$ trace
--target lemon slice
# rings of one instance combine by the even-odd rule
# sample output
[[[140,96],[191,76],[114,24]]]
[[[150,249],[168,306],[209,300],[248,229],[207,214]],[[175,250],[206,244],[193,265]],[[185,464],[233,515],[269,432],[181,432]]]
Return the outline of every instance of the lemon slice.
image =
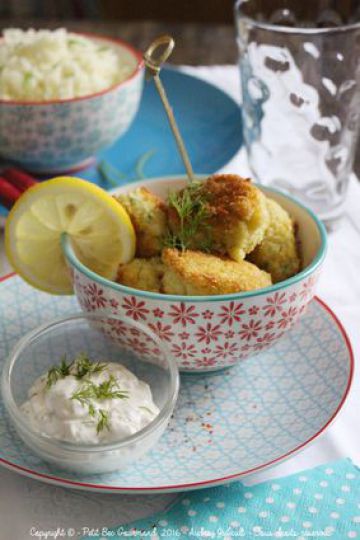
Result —
[[[135,233],[127,212],[112,196],[93,184],[77,178],[67,177],[58,177],[50,180],[40,183],[26,191],[18,200],[10,212],[6,222],[5,233],[5,247],[6,253],[13,267],[21,277],[36,288],[55,294],[71,294],[73,291],[69,272],[61,246],[61,235],[66,232],[70,238],[74,251],[83,264],[96,273],[108,279],[114,279],[119,264],[128,262],[134,257],[136,240]]]

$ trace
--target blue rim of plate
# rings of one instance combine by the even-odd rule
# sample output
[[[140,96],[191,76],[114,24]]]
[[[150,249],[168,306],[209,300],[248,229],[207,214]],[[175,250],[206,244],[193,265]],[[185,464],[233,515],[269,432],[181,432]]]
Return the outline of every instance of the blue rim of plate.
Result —
[[[169,67],[164,67],[161,76],[172,106],[182,135],[186,144],[194,170],[200,170],[207,174],[213,173],[227,164],[243,146],[241,109],[234,99],[218,87],[200,78]],[[141,179],[136,177],[136,164],[154,149],[154,153],[143,166],[144,179],[166,175],[184,174],[185,170],[172,135],[166,115],[154,85],[150,81],[145,83],[144,91],[139,110],[133,123],[127,132],[115,142],[113,146],[102,151],[97,156],[97,165],[103,161],[121,172],[115,180],[117,186]],[[108,189],[114,188],[115,184],[106,183],[99,173],[95,165],[72,174]],[[0,206],[0,218],[7,216],[7,211]]]
[[[345,388],[336,408],[319,430],[306,440],[291,450],[280,456],[268,462],[258,465],[251,469],[219,478],[192,483],[172,485],[164,485],[157,487],[129,487],[113,486],[98,484],[94,484],[62,478],[57,476],[38,472],[28,468],[9,461],[0,457],[0,465],[28,477],[52,484],[64,487],[101,492],[116,493],[150,493],[173,492],[199,489],[222,484],[237,480],[248,475],[274,466],[292,457],[307,446],[316,440],[330,425],[335,420],[347,399],[352,383],[354,371],[354,356],[351,344],[346,332],[342,324],[332,310],[328,307],[326,303],[316,296],[314,300],[319,306],[323,310],[327,313],[337,328],[348,353],[349,369]],[[0,279],[1,282],[14,276],[16,274],[10,274]]]

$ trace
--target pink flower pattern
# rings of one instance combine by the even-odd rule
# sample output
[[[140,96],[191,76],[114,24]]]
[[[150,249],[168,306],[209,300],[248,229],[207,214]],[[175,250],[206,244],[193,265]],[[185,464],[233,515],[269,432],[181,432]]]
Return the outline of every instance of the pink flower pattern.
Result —
[[[246,298],[241,301],[231,301],[198,303],[166,301],[160,302],[154,299],[114,292],[84,277],[75,270],[74,277],[74,286],[82,309],[89,312],[105,309],[111,314],[126,316],[147,326],[165,342],[180,368],[202,371],[233,365],[242,359],[262,351],[275,344],[286,331],[291,328],[305,311],[313,295],[317,276],[312,276],[285,289],[251,298]],[[158,356],[159,352],[149,338],[136,329],[123,327],[121,323],[112,323],[105,330],[114,339],[118,339],[140,354]]]
[[[126,342],[130,349],[135,351],[139,353],[140,355],[147,354],[150,352],[148,345],[137,338],[129,338]]]
[[[278,324],[278,328],[282,328],[284,329],[292,325],[294,321],[294,319],[297,313],[297,308],[295,307],[290,307],[287,311],[283,311],[281,314],[282,318],[278,321],[277,326]]]
[[[282,305],[285,304],[286,300],[286,293],[284,292],[282,293],[276,292],[273,297],[266,297],[267,303],[262,309],[264,310],[265,317],[266,316],[275,317],[276,313],[281,311],[282,309]]]
[[[225,342],[224,345],[216,345],[215,353],[217,358],[218,357],[227,358],[228,356],[232,356],[236,354],[237,353],[239,349],[237,344],[235,343],[230,344],[229,342]]]
[[[118,308],[119,304],[119,302],[115,299],[111,298],[109,302],[110,306],[116,310]]]
[[[283,333],[275,334],[277,333],[266,333],[262,336],[256,339],[256,343],[254,345],[254,350],[260,351],[266,348],[270,345],[271,345],[274,340],[279,339]]]
[[[110,332],[115,334],[119,336],[125,335],[130,331],[133,329],[131,328],[123,322],[119,320],[113,319],[108,319],[107,322],[108,327],[109,325]]]
[[[149,327],[154,333],[158,335],[159,338],[165,341],[170,342],[172,337],[174,336],[174,332],[171,331],[171,327],[170,325],[162,324],[162,323],[158,321],[154,324],[150,323]]]
[[[86,312],[90,312],[96,310],[96,307],[95,307],[87,296],[83,296],[85,297],[80,297],[80,299],[79,301],[81,306]]]
[[[212,357],[208,358],[204,357],[206,358],[198,359],[196,361],[196,366],[199,367],[212,367],[217,365],[217,361],[216,358]]]
[[[239,334],[242,340],[245,340],[250,341],[252,338],[257,337],[262,327],[260,321],[256,321],[254,319],[250,320],[248,324],[242,324],[241,327],[243,329],[239,331]]]
[[[136,321],[141,320],[146,320],[146,315],[150,312],[145,306],[145,301],[141,300],[137,301],[135,295],[130,297],[125,297],[123,302],[122,307],[125,311],[126,315],[132,318]]]
[[[313,289],[316,282],[316,278],[314,276],[310,276],[307,281],[304,282],[301,289],[299,295],[303,301],[308,300],[306,299],[311,298]]]
[[[159,308],[157,308],[153,310],[154,317],[158,318],[162,318],[164,315],[164,311]]]
[[[95,283],[91,283],[86,287],[85,292],[89,302],[93,305],[95,309],[98,308],[103,308],[107,306],[108,301],[105,296],[104,291],[103,289],[98,287]]]
[[[244,308],[243,310],[243,303],[236,304],[235,302],[231,301],[229,306],[225,305],[221,307],[221,310],[218,316],[221,318],[221,324],[227,324],[230,326],[232,326],[234,322],[238,322],[241,320],[241,316],[246,313]]]
[[[180,322],[183,327],[187,326],[187,324],[195,324],[196,322],[195,318],[199,316],[195,311],[195,306],[190,305],[189,307],[186,307],[185,303],[181,302],[179,306],[177,305],[171,305],[171,310],[168,315],[173,318],[173,323],[178,323]]]
[[[171,350],[175,357],[179,358],[186,359],[189,357],[194,357],[196,353],[196,349],[194,345],[190,344],[186,344],[185,342],[182,342],[181,345],[173,345],[172,349]]]
[[[208,323],[204,326],[199,326],[198,330],[195,334],[195,335],[198,339],[198,343],[204,342],[208,344],[212,341],[217,341],[219,336],[223,333],[220,329],[220,325],[213,325],[210,323]]]

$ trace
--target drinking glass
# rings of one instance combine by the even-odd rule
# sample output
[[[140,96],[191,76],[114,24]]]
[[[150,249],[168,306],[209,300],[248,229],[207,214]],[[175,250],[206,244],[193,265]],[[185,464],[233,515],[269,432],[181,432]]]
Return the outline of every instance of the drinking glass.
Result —
[[[263,184],[277,187],[294,195],[317,213],[329,228],[337,224],[343,213],[349,179],[353,165],[359,128],[360,96],[360,6],[358,0],[237,0],[235,12],[240,59],[244,135],[250,166],[256,180]]]

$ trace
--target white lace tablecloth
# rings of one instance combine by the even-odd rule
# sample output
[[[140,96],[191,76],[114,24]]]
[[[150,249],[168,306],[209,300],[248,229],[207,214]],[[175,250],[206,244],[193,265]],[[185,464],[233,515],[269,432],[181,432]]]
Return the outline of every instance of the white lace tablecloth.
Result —
[[[78,533],[82,533],[82,527],[93,527],[114,526],[152,513],[164,507],[172,501],[175,495],[128,496],[99,494],[58,488],[19,476],[4,469],[0,469],[0,540],[25,540],[38,537],[37,533],[64,529],[65,536],[58,538],[70,538],[74,530]],[[360,184],[352,177],[346,214],[341,227],[330,236],[328,257],[317,293],[335,312],[344,325],[351,339],[356,357],[360,354],[360,281],[359,277],[360,261]],[[251,483],[286,475],[341,457],[350,457],[355,463],[360,464],[359,412],[360,408],[360,375],[356,369],[354,382],[349,398],[334,424],[312,445],[286,462],[271,469],[248,478],[246,482]],[[191,73],[218,85],[238,100],[239,92],[238,69],[233,66],[185,68]],[[242,150],[223,170],[244,174],[249,174],[245,155]],[[0,275],[8,272],[8,266],[3,256],[2,244],[0,242]]]

